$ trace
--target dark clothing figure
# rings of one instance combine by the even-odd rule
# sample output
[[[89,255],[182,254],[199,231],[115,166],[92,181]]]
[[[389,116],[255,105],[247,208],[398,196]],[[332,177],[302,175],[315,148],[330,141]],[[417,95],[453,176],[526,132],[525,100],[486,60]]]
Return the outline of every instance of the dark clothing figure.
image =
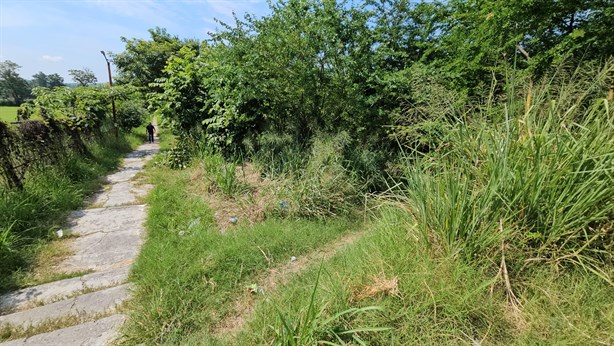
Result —
[[[150,123],[146,126],[146,128],[148,136],[148,143],[153,143],[154,141],[154,133],[156,130],[154,126]]]

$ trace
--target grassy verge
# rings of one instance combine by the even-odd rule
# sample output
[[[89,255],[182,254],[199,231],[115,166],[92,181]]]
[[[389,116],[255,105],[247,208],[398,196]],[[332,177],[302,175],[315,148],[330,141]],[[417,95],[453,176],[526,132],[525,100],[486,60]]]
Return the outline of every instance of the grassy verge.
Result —
[[[309,333],[317,340],[340,343],[330,331],[354,328],[389,327],[387,331],[359,333],[359,337],[372,345],[457,344],[611,344],[614,340],[614,314],[610,297],[614,294],[614,289],[594,275],[576,269],[558,274],[546,268],[531,272],[516,292],[523,304],[517,309],[510,305],[505,292],[498,283],[496,273],[483,266],[475,266],[457,257],[432,255],[410,218],[403,210],[391,209],[382,213],[379,221],[372,225],[370,233],[352,246],[323,264],[315,299],[315,310],[321,312],[322,321],[350,308],[378,306],[383,310],[349,316],[335,321],[332,325],[307,328],[298,322],[305,321],[319,269],[315,267],[299,276],[278,290],[279,294],[270,299],[259,302],[249,326],[237,337],[217,340],[219,345],[256,345],[269,344],[282,345],[280,334],[284,329],[281,316],[295,327],[292,332],[299,338],[301,334]],[[342,341],[357,343],[350,336]],[[189,342],[196,344],[198,339],[194,338]]]
[[[26,286],[43,283],[56,278],[52,271],[44,269],[47,265],[39,266],[35,265],[48,257],[51,248],[47,247],[48,242],[55,239],[55,231],[61,228],[64,221],[69,212],[81,207],[85,197],[99,189],[102,183],[100,178],[117,167],[123,155],[139,144],[143,143],[145,137],[135,134],[127,134],[119,139],[109,138],[100,142],[88,144],[92,157],[82,157],[75,154],[68,154],[57,164],[31,173],[25,180],[25,185],[23,191],[11,190],[0,190],[0,292],[16,289]],[[33,271],[35,267],[41,269]]]
[[[216,326],[234,310],[235,301],[248,294],[248,287],[255,284],[273,268],[290,261],[292,256],[299,257],[330,242],[344,234],[358,229],[358,224],[347,219],[334,219],[322,221],[272,219],[253,225],[242,219],[222,233],[215,222],[214,213],[203,194],[193,193],[197,191],[206,191],[209,187],[209,182],[196,172],[203,167],[197,163],[185,170],[177,171],[158,165],[150,169],[150,179],[156,186],[149,197],[148,238],[135,265],[132,277],[138,287],[130,307],[132,311],[129,321],[125,328],[126,344],[177,344],[189,339],[191,335],[198,335],[201,343],[209,339]],[[161,141],[167,141],[162,133]]]

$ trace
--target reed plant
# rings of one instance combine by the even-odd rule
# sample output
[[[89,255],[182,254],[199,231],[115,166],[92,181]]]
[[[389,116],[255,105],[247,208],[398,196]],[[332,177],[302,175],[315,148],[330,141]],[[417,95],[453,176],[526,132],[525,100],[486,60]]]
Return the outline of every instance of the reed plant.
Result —
[[[614,66],[611,62],[603,69],[591,73],[574,71],[570,75],[550,77],[530,89],[523,89],[512,81],[507,81],[508,94],[501,98],[503,102],[490,102],[457,121],[446,135],[446,139],[436,151],[423,156],[407,155],[404,171],[405,181],[397,199],[415,219],[423,237],[438,249],[476,261],[491,261],[494,254],[508,249],[518,268],[545,262],[557,265],[572,263],[595,273],[612,284],[612,270],[604,268],[603,263],[612,263],[614,201],[614,126],[611,108],[602,91]],[[533,93],[532,101],[527,105],[527,93]]]

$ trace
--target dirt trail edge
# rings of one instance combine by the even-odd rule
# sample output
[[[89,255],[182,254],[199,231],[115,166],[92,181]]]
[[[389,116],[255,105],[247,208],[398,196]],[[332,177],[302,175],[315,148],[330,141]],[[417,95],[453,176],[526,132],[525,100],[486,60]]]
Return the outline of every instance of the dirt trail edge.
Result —
[[[64,272],[84,271],[90,274],[23,289],[0,297],[0,330],[13,329],[16,333],[30,337],[0,343],[1,346],[25,345],[107,345],[116,340],[119,328],[127,318],[118,311],[119,306],[130,297],[131,285],[126,283],[131,265],[136,257],[143,242],[146,207],[141,201],[152,186],[138,183],[137,174],[159,149],[157,138],[155,143],[142,145],[125,157],[119,170],[105,178],[109,184],[91,199],[89,207],[72,213],[69,219],[69,227],[63,234],[75,235],[70,240],[72,255],[65,259],[59,267]]]
[[[267,275],[256,280],[265,292],[270,293],[275,291],[277,287],[286,283],[294,276],[304,271],[311,266],[331,258],[342,249],[354,243],[366,233],[362,231],[360,232],[347,234],[322,248],[317,249],[299,258],[295,261],[270,269]],[[256,305],[257,300],[250,296],[242,296],[235,301],[234,306],[234,311],[217,324],[212,331],[212,335],[219,338],[225,336],[235,336],[238,332],[242,330],[251,317]]]

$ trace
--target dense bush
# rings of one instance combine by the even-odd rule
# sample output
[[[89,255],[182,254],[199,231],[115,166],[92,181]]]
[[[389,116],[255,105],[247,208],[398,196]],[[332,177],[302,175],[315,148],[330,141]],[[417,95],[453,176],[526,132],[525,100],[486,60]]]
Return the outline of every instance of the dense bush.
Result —
[[[605,2],[562,2],[543,0],[530,2],[472,1],[411,2],[391,0],[369,0],[359,3],[310,0],[292,0],[270,3],[271,14],[258,18],[248,15],[232,24],[221,23],[222,29],[200,45],[171,37],[163,32],[152,32],[152,42],[137,41],[144,54],[134,54],[136,41],[128,41],[130,66],[146,65],[160,73],[140,75],[152,83],[148,99],[166,125],[183,138],[193,138],[194,147],[182,145],[166,155],[168,163],[182,168],[203,146],[233,162],[246,159],[253,161],[266,177],[286,182],[280,191],[294,214],[319,217],[342,214],[361,202],[365,192],[385,192],[396,179],[405,197],[403,204],[415,217],[419,228],[435,249],[476,261],[500,251],[502,240],[517,258],[514,263],[577,262],[596,272],[606,258],[610,243],[610,195],[611,125],[609,105],[602,100],[612,83],[611,61],[604,72],[594,73],[588,65],[610,60],[614,42],[607,28],[614,18]],[[164,69],[159,59],[148,65],[149,56],[167,57]],[[406,163],[396,160],[402,151],[407,155]],[[566,66],[584,66],[574,71]],[[135,69],[125,68],[126,76]]]
[[[129,131],[134,128],[141,126],[146,121],[147,111],[143,104],[142,100],[128,100],[130,101],[125,101],[120,104],[117,111],[117,117],[118,127],[123,131]]]

